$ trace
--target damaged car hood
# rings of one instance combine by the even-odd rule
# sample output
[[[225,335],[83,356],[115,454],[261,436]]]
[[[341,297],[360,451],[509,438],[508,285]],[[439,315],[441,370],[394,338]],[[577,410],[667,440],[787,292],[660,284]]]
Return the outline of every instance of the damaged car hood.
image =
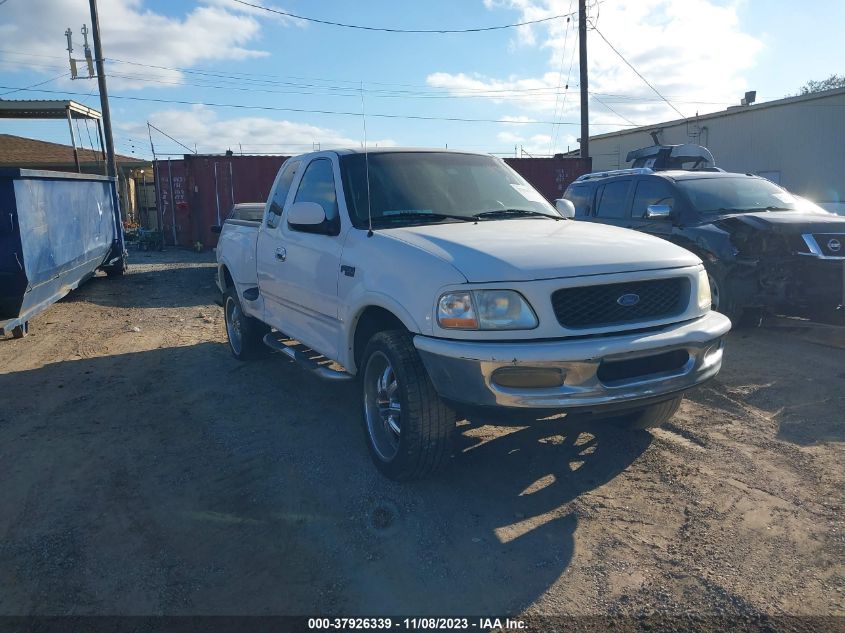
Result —
[[[781,233],[794,234],[825,232],[845,232],[845,218],[834,214],[810,213],[803,211],[761,211],[759,212],[747,212],[720,216],[711,222],[716,225],[742,224],[754,229]]]

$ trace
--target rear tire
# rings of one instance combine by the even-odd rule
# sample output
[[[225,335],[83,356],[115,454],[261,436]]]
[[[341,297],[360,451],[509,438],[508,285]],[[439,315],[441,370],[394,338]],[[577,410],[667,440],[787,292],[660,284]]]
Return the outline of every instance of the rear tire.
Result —
[[[442,401],[434,387],[408,333],[403,331],[394,330],[377,333],[369,340],[363,355],[361,382],[363,394],[363,419],[369,451],[376,466],[382,474],[393,480],[406,481],[430,476],[442,467],[450,455],[452,433],[456,423],[455,412]]]
[[[224,292],[223,299],[224,316],[229,347],[234,357],[243,361],[253,359],[269,351],[263,343],[263,338],[269,331],[269,327],[256,319],[244,314],[238,297],[234,289],[230,287]]]
[[[641,410],[632,412],[612,418],[613,423],[621,427],[632,430],[639,430],[658,427],[661,426],[670,420],[678,410],[683,399],[683,395],[670,400],[649,406]]]
[[[29,332],[29,327],[28,320],[19,325],[15,326],[12,330],[12,334],[13,338],[17,339],[21,339],[27,336]]]

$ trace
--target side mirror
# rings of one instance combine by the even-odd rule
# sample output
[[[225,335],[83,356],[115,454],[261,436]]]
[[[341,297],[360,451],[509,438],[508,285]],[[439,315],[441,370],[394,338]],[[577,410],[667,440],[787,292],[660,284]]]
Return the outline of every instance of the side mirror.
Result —
[[[289,208],[287,217],[288,225],[292,228],[300,228],[304,229],[313,228],[323,224],[326,220],[326,215],[324,209],[319,204],[312,202],[296,202]]]
[[[220,234],[222,230],[222,226],[218,225],[212,225],[210,229],[213,234]]]
[[[662,204],[657,204],[653,205],[649,205],[646,210],[645,217],[648,219],[666,219],[670,218],[672,211],[671,206]]]
[[[575,209],[574,205],[570,200],[564,199],[556,199],[555,202],[555,207],[562,217],[570,219],[575,217]]]

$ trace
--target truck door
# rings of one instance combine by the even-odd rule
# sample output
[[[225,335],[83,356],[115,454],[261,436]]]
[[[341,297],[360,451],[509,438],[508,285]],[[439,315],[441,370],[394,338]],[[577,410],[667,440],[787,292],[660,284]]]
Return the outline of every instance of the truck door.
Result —
[[[594,215],[597,221],[606,224],[622,227],[627,227],[630,221],[630,214],[629,214],[631,179],[614,180],[599,185],[596,191],[594,207]]]
[[[282,302],[282,280],[279,275],[280,261],[276,252],[281,246],[280,226],[281,220],[292,185],[300,170],[301,161],[289,161],[282,167],[271,190],[265,217],[259,232],[256,245],[256,261],[257,275],[260,294],[263,300],[264,310],[263,321],[285,333],[287,317]]]
[[[286,334],[329,357],[335,357],[340,331],[338,312],[337,283],[342,248],[341,229],[337,198],[336,165],[330,156],[316,156],[306,165],[299,179],[295,179],[285,207],[276,228],[266,231],[266,238],[259,242],[259,284],[268,316],[267,322]],[[291,204],[302,201],[313,202],[323,207],[327,220],[323,225],[306,230],[290,228],[285,212]]]

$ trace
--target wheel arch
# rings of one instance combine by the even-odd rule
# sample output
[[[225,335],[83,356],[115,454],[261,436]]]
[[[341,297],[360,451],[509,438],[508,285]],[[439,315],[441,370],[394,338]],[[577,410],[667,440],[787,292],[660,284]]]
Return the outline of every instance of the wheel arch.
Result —
[[[235,287],[233,278],[228,266],[224,261],[218,264],[218,282],[221,292],[225,292],[228,288]]]
[[[348,344],[349,369],[356,371],[360,367],[363,354],[367,344],[372,337],[379,332],[391,330],[402,330],[410,332],[415,331],[392,310],[381,305],[371,304],[361,308],[356,314],[350,332]]]

